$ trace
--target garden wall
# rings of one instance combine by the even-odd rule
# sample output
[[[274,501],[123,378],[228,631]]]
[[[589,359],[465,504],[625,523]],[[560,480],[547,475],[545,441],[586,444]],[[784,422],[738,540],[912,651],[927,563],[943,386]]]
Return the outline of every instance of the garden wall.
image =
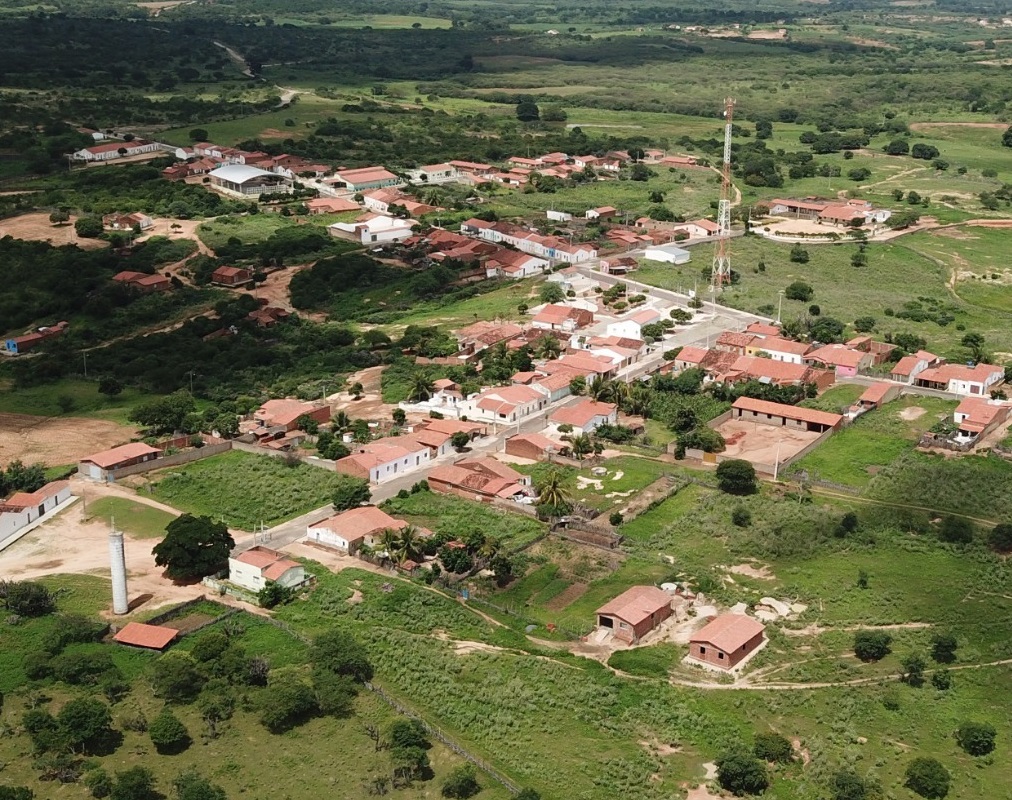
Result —
[[[117,480],[124,477],[164,468],[193,462],[214,456],[232,450],[233,442],[227,441],[219,444],[209,445],[173,455],[160,457],[152,460],[110,471],[108,475],[111,480]]]

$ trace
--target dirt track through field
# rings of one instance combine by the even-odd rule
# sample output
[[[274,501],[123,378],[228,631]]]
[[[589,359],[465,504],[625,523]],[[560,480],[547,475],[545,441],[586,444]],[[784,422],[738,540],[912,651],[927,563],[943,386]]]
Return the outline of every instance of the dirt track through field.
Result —
[[[109,421],[70,417],[48,417],[19,414],[0,413],[0,465],[19,458],[26,463],[42,462],[50,466],[74,463],[83,457],[128,442],[137,432],[136,428],[122,426]]]

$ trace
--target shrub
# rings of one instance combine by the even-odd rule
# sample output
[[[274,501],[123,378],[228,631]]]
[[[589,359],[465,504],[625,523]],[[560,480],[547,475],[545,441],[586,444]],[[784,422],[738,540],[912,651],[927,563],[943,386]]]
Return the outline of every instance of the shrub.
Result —
[[[941,541],[959,544],[967,544],[972,542],[974,537],[974,525],[968,520],[962,517],[950,516],[946,516],[942,521],[938,534]]]
[[[751,513],[745,506],[738,506],[733,509],[731,517],[732,522],[736,527],[746,528],[750,526],[752,520]]]
[[[795,244],[791,249],[789,259],[793,263],[806,264],[809,260],[809,255],[808,251],[801,247],[800,244]],[[791,298],[806,300],[810,298]]]
[[[890,653],[891,635],[883,631],[867,630],[861,630],[854,635],[854,653],[861,661],[870,662],[880,660]]]
[[[162,712],[152,721],[148,729],[148,733],[158,752],[162,754],[172,754],[182,752],[190,744],[190,737],[186,728],[180,720],[174,716],[168,708],[163,708]]]
[[[798,281],[789,285],[785,290],[785,297],[788,299],[807,302],[814,296],[814,289],[806,283]],[[794,251],[799,246],[795,246],[792,250],[791,260],[794,261]],[[800,263],[807,263],[807,252],[805,255],[805,262]]]
[[[442,796],[462,800],[469,798],[481,791],[481,787],[478,782],[475,768],[470,763],[456,768],[447,778],[442,785],[441,792]]]
[[[932,758],[920,757],[914,759],[906,768],[904,785],[917,794],[929,800],[937,800],[946,796],[949,790],[951,780],[949,772],[940,762]]]
[[[901,677],[902,681],[912,687],[916,688],[922,686],[924,682],[924,678],[925,660],[918,654],[914,653],[907,656],[902,662],[904,671]]]
[[[960,725],[955,734],[956,741],[963,750],[973,756],[983,756],[992,752],[995,746],[996,730],[990,724],[968,721]]]
[[[753,750],[754,755],[761,760],[770,762],[787,763],[793,760],[794,751],[791,742],[781,735],[774,733],[760,733],[756,735]]]
[[[100,767],[86,772],[82,780],[84,784],[94,798],[104,798],[108,796],[112,789],[112,781],[106,771]]]
[[[955,659],[955,653],[958,647],[958,642],[955,636],[950,633],[940,633],[933,634],[931,642],[932,647],[931,654],[933,659],[939,663],[952,663]]]
[[[624,520],[623,513],[615,511],[610,514],[609,519],[609,523],[613,526],[618,526],[622,524]]]
[[[728,753],[717,759],[717,778],[720,786],[738,796],[749,794],[762,794],[769,785],[769,777],[766,766],[762,761],[746,753]]]
[[[42,616],[53,612],[56,608],[55,599],[50,591],[44,585],[30,581],[0,581],[0,600],[7,611],[22,617],[33,617]]]
[[[836,772],[830,783],[830,789],[832,800],[865,800],[867,793],[867,786],[865,780],[852,771],[844,769]]]
[[[988,544],[990,548],[998,552],[1005,553],[1012,551],[1012,524],[1006,523],[995,525],[988,537]]]
[[[754,493],[758,487],[755,469],[751,463],[742,459],[729,459],[720,463],[715,472],[719,487],[724,492],[737,495],[745,495]]]

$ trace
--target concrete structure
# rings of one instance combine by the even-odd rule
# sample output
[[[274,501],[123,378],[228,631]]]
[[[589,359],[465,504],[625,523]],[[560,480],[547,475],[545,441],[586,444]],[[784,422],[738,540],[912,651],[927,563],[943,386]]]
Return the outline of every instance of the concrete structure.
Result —
[[[269,583],[276,583],[286,588],[296,588],[307,583],[305,569],[302,564],[291,559],[279,552],[262,546],[257,546],[229,558],[229,581],[256,594]]]
[[[518,434],[507,439],[505,443],[505,454],[534,461],[547,460],[562,449],[562,445],[545,436],[535,433],[528,434]]]
[[[664,245],[655,245],[647,248],[644,252],[643,259],[676,265],[687,264],[691,259],[691,253],[687,250],[681,248],[673,244],[668,244]]]
[[[817,410],[759,400],[747,397],[739,397],[731,407],[732,418],[777,427],[792,427],[818,433],[838,429],[843,423],[844,416]]]
[[[553,330],[570,332],[592,324],[594,320],[594,314],[590,310],[573,306],[566,306],[555,304],[547,304],[532,318],[532,327],[544,330]]]
[[[606,329],[606,336],[639,340],[643,340],[642,328],[647,325],[659,323],[662,319],[662,314],[658,310],[651,308],[642,308],[615,322],[609,323]]]
[[[416,221],[381,215],[376,215],[366,219],[348,223],[338,222],[327,227],[331,235],[360,242],[364,245],[393,243],[402,242],[411,237],[414,228],[418,225]]]
[[[145,214],[138,212],[123,214],[116,213],[103,216],[103,227],[110,230],[119,231],[142,231],[150,229],[154,224],[152,218]]]
[[[113,612],[118,615],[123,615],[129,612],[127,577],[125,559],[124,537],[123,533],[114,529],[110,532],[108,542],[110,558],[110,565],[113,605]]]
[[[939,366],[942,362],[941,358],[929,352],[920,350],[913,354],[901,357],[891,369],[890,374],[891,380],[910,385],[914,383],[922,372],[932,367]]]
[[[900,392],[900,387],[890,383],[882,382],[876,382],[867,388],[858,399],[856,405],[859,409],[870,410],[881,408],[886,403],[896,398]]]
[[[1012,406],[1004,402],[996,400],[991,400],[981,397],[965,397],[954,411],[953,418],[958,430],[955,439],[960,442],[974,441],[992,431],[1007,421]]]
[[[344,188],[351,192],[357,193],[369,190],[403,185],[403,181],[394,174],[380,166],[362,168],[337,171],[332,181],[335,187]]]
[[[817,367],[834,369],[837,378],[855,377],[861,370],[865,370],[873,366],[875,362],[874,353],[853,349],[843,344],[829,344],[805,354],[803,358],[804,363]]]
[[[477,395],[473,395],[459,407],[462,416],[466,416],[470,420],[481,420],[506,424],[514,424],[544,409],[549,404],[549,398],[545,393],[532,386],[520,385],[487,388]]]
[[[228,193],[244,197],[256,196],[273,193],[291,193],[293,186],[292,181],[284,176],[254,167],[238,164],[232,164],[215,169],[209,173],[210,184]]]
[[[253,275],[252,271],[248,269],[230,266],[222,266],[215,269],[211,274],[211,282],[223,286],[241,286],[253,281]]]
[[[919,373],[915,381],[916,385],[968,396],[986,396],[990,389],[1004,380],[1004,369],[1000,366],[981,363],[972,366],[968,365],[946,364],[938,367],[926,369]]]
[[[260,427],[271,428],[282,428],[286,431],[294,431],[298,426],[298,420],[304,416],[320,424],[329,422],[331,417],[331,410],[329,405],[320,405],[301,401],[296,399],[287,398],[268,400],[253,414],[254,420]]]
[[[46,514],[54,510],[71,499],[70,484],[66,481],[58,481],[47,484],[35,492],[30,493],[18,492],[6,500],[0,500],[0,546],[11,537]]]
[[[358,477],[371,483],[381,483],[397,476],[429,464],[430,460],[430,451],[429,447],[408,437],[390,437],[357,446],[354,452],[336,462],[335,468],[338,472]]]
[[[614,425],[617,420],[617,406],[614,404],[596,401],[588,397],[584,397],[569,406],[557,410],[550,416],[550,422],[557,427],[561,425],[568,425],[572,426],[574,434],[590,434],[602,424]]]
[[[60,335],[69,327],[69,323],[64,320],[50,326],[41,326],[23,335],[10,338],[3,341],[3,347],[9,354],[16,355],[25,353],[51,339]]]
[[[353,555],[364,545],[374,549],[380,540],[385,530],[399,531],[409,526],[407,522],[390,516],[375,506],[363,506],[345,511],[307,527],[307,540],[338,549]]]
[[[123,157],[129,157],[157,151],[159,147],[158,143],[141,139],[135,139],[129,142],[123,141],[117,141],[96,145],[74,152],[71,157],[75,160],[89,162],[97,162],[113,160]]]
[[[635,643],[672,615],[671,595],[661,589],[651,586],[634,586],[596,610],[598,627],[610,630],[616,639],[630,643]]]
[[[159,450],[141,442],[135,442],[88,456],[79,462],[78,474],[87,479],[102,481],[110,479],[109,473],[118,469],[158,458],[162,454]]]
[[[688,659],[701,664],[724,670],[731,670],[753,653],[764,643],[764,626],[758,621],[745,615],[725,614],[715,618],[690,637],[690,650]]]
[[[336,198],[323,197],[307,200],[305,203],[307,210],[310,215],[317,215],[333,213],[339,213],[355,211],[360,211],[361,207],[356,203],[350,200],[343,198]]]
[[[522,501],[535,495],[530,487],[531,479],[505,464],[485,455],[484,457],[464,459],[451,465],[437,467],[428,473],[427,480],[431,490],[438,493],[449,494],[480,502],[491,502],[496,498]]]

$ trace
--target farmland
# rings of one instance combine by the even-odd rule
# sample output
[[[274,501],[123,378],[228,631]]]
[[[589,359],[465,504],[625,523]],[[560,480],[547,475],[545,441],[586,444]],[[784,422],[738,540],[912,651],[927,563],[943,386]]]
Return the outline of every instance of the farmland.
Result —
[[[263,457],[239,451],[230,452],[178,467],[171,468],[149,475],[153,496],[183,511],[223,519],[227,525],[249,531],[262,523],[269,526],[327,504],[341,479],[337,473],[301,464],[291,466],[281,459]]]

